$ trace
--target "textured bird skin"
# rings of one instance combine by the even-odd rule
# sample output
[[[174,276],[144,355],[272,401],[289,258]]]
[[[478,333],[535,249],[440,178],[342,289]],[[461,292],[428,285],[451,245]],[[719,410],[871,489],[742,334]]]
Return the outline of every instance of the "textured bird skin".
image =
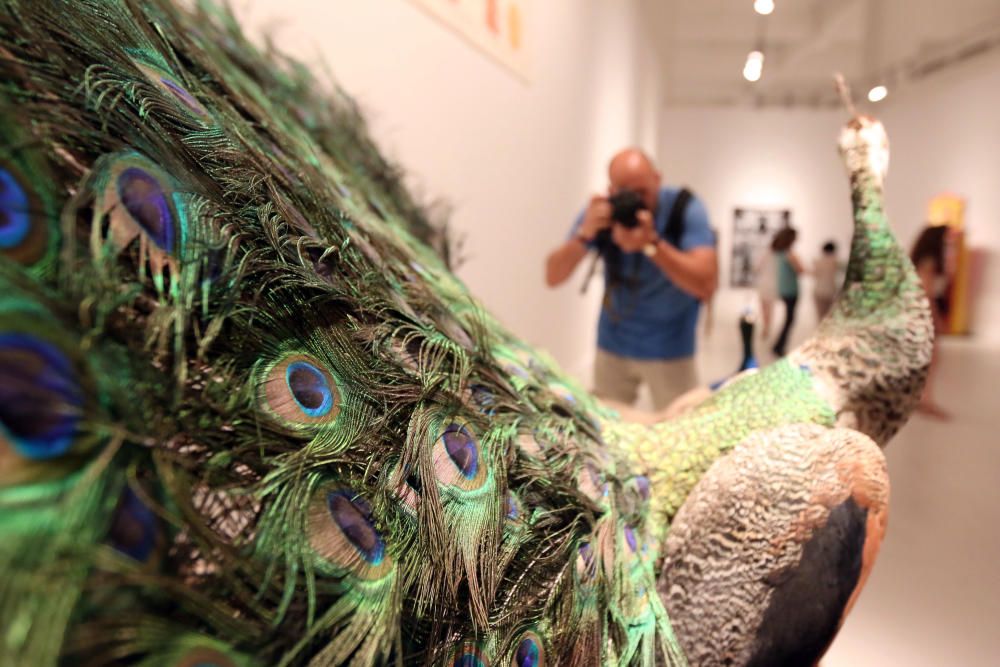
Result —
[[[878,446],[863,434],[846,429],[828,429],[813,423],[781,427],[773,431],[755,434],[709,468],[672,523],[658,587],[691,665],[814,664],[830,642],[872,565],[885,527],[889,488],[886,465]],[[838,527],[830,527],[831,512],[850,499],[865,515],[851,527],[857,536],[852,540]],[[781,605],[781,595],[797,582],[792,581],[797,570],[805,570],[809,588],[805,591],[791,591],[792,600]],[[806,557],[806,545],[826,530],[841,530],[823,545],[823,552]]]

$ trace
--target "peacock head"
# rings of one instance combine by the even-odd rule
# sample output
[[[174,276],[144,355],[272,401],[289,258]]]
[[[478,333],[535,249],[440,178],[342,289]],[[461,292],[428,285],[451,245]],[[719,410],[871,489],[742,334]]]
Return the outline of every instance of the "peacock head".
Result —
[[[889,147],[887,134],[881,122],[871,117],[859,114],[855,116],[842,128],[838,143],[839,151],[850,173],[865,171],[873,175],[879,186],[883,184],[888,171],[889,159]]]

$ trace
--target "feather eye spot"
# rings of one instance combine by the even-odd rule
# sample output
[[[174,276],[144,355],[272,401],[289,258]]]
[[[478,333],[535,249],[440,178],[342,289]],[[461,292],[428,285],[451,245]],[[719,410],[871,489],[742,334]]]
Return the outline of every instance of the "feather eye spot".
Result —
[[[497,401],[496,396],[491,389],[484,385],[480,384],[472,384],[469,390],[471,401],[480,412],[487,415],[491,415],[495,413],[495,408]]]
[[[302,354],[289,354],[266,368],[259,391],[262,407],[286,427],[296,431],[310,431],[320,425],[333,425],[340,412],[341,392],[334,374],[312,357]]]
[[[307,416],[315,418],[327,416],[334,406],[334,396],[328,377],[317,367],[305,361],[297,361],[288,365],[286,372],[286,382],[289,390],[301,409]]]
[[[366,580],[379,580],[392,571],[392,558],[388,553],[386,543],[374,523],[371,507],[365,498],[351,489],[340,488],[328,489],[315,493],[310,504],[308,524],[309,540],[314,551],[329,565],[341,573],[346,571]]]
[[[0,248],[5,250],[19,246],[27,236],[31,227],[29,198],[27,192],[16,179],[10,171],[0,168]]]
[[[533,632],[526,632],[518,643],[512,661],[511,667],[543,667],[545,663],[545,655],[543,643],[538,635]]]
[[[575,563],[577,576],[581,582],[589,582],[596,576],[596,561],[594,549],[589,542],[583,542],[578,548],[577,558]]]
[[[638,541],[634,529],[630,526],[626,525],[624,528],[624,536],[628,545],[630,549],[633,553],[637,552],[638,548]]]
[[[173,252],[176,241],[173,216],[166,192],[154,176],[140,168],[132,166],[125,169],[118,175],[116,184],[118,197],[132,219],[138,224],[157,247],[168,253]]]
[[[436,421],[428,433],[428,443],[432,449],[431,455],[434,477],[451,497],[483,489],[492,477],[489,462],[485,455],[486,451],[478,439],[471,425],[459,417],[446,417],[441,421]]]
[[[189,110],[194,113],[201,116],[205,116],[206,112],[203,106],[196,100],[192,94],[171,78],[164,76],[160,76],[159,81],[161,85]]]
[[[474,643],[466,642],[460,648],[456,650],[448,664],[452,667],[490,667],[490,661],[488,657],[480,647]]]
[[[156,515],[144,504],[130,487],[126,487],[120,499],[112,520],[109,537],[110,544],[119,552],[139,562],[147,562],[154,551],[158,539]]]
[[[330,515],[336,525],[365,561],[372,566],[381,564],[385,555],[385,544],[372,522],[370,508],[365,500],[349,492],[338,491],[327,493],[327,504]]]
[[[467,480],[472,480],[476,477],[479,466],[479,449],[475,439],[463,424],[453,423],[446,427],[441,437],[449,457],[462,476]]]
[[[167,74],[160,66],[155,66],[146,62],[140,62],[145,59],[140,57],[133,61],[137,67],[149,81],[176,101],[187,111],[195,115],[203,118],[208,116],[206,109],[193,95],[172,76]]]
[[[84,403],[84,394],[73,366],[65,354],[52,344],[27,334],[13,332],[0,335],[0,434],[8,439],[19,454],[29,459],[42,460],[57,458],[69,451],[78,434]]]
[[[37,194],[26,180],[21,177],[18,170],[0,162],[0,254],[23,265],[33,265],[45,256],[49,240],[49,227]]]
[[[505,515],[508,520],[513,522],[519,520],[523,512],[520,503],[516,497],[512,492],[508,491],[506,495],[505,502],[506,511]]]
[[[651,487],[649,477],[642,475],[634,477],[634,481],[635,487],[640,497],[644,501],[648,501],[651,496]]]

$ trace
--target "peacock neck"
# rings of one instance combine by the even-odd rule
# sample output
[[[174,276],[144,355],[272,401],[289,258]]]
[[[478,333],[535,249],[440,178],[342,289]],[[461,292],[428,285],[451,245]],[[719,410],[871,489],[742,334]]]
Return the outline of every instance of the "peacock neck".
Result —
[[[815,379],[815,388],[835,411],[837,424],[860,430],[884,447],[905,421],[919,397],[925,379],[933,342],[933,331],[928,303],[912,263],[892,233],[883,206],[882,180],[871,168],[868,159],[862,159],[859,166],[849,171],[854,212],[854,234],[844,285],[829,315],[810,339],[788,356],[793,362],[810,369]]]
[[[911,292],[916,283],[911,263],[897,242],[889,226],[883,205],[883,187],[880,179],[868,169],[857,169],[851,173],[851,190],[854,215],[854,231],[843,291],[832,313],[832,320],[851,320],[895,314],[910,302],[901,291]]]

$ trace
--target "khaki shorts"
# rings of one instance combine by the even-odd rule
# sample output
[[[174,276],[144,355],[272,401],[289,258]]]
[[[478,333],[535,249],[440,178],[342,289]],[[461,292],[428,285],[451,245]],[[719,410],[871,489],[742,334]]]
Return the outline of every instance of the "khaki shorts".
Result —
[[[649,386],[655,411],[663,410],[677,397],[696,386],[697,378],[694,359],[690,357],[667,360],[640,360],[619,356],[598,348],[595,362],[594,383],[594,393],[597,397],[631,405],[635,402],[640,384],[645,383]]]

